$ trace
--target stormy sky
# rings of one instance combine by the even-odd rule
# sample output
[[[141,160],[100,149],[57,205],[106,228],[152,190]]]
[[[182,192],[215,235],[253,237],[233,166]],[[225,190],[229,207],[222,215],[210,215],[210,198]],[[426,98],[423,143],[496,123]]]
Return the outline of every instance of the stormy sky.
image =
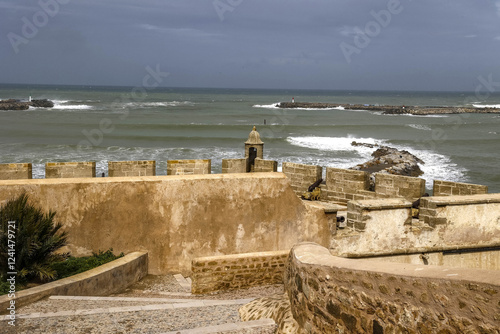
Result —
[[[177,1],[155,0],[0,0],[0,83],[100,85],[132,86],[141,84],[148,67],[171,73],[161,86],[193,87],[406,90],[474,90],[479,75],[500,83],[500,0],[370,0],[210,0],[206,1],[182,0]]]

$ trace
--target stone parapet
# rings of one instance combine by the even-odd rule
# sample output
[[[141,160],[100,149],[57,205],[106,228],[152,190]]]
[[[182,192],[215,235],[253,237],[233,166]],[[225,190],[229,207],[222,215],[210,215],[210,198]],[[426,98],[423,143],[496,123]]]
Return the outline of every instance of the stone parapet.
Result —
[[[261,158],[256,158],[254,161],[254,172],[277,172],[277,167],[278,165],[277,161],[260,159]]]
[[[156,176],[156,161],[108,161],[108,175],[111,177],[139,176]]]
[[[425,192],[425,180],[420,178],[380,173],[375,173],[375,192],[377,196],[396,197],[401,197],[410,200],[414,200],[420,198]]]
[[[308,187],[317,181],[322,178],[322,168],[321,166],[301,164],[288,162],[283,162],[282,167],[282,171],[290,180],[292,188],[297,195],[300,196],[307,191]]]
[[[326,183],[328,194],[328,199],[334,201],[345,203],[351,200],[358,199],[365,199],[367,194],[359,192],[367,192],[369,188],[369,174],[365,172],[361,171],[328,167],[326,168]],[[372,199],[376,195],[373,193]]]
[[[96,176],[96,162],[49,162],[45,164],[45,178],[90,178]]]
[[[0,180],[5,180],[26,179],[32,179],[32,163],[11,163],[9,164],[0,164]]]
[[[472,184],[464,183],[452,182],[448,181],[434,180],[433,185],[433,196],[444,196],[463,195],[488,194],[488,186]]]
[[[192,264],[192,293],[197,294],[203,294],[225,290],[239,289],[272,284],[281,284],[283,281],[283,273],[289,250],[279,251],[237,254],[222,256],[213,256],[193,259]]]
[[[211,174],[211,162],[210,158],[205,160],[167,160],[167,175],[184,175],[205,174]]]
[[[241,159],[223,159],[222,162],[222,172],[223,174],[228,173],[245,173],[247,172],[246,167],[247,169],[247,160],[248,159],[245,158]]]
[[[498,279],[498,271],[492,270],[444,268],[437,266],[389,263],[372,260],[359,260],[340,258],[331,255],[328,249],[312,243],[303,243],[292,247],[285,272],[285,289],[288,293],[293,316],[301,328],[309,333],[401,333],[405,332],[426,333],[481,333],[496,334],[500,325],[498,310],[500,303],[500,283]]]

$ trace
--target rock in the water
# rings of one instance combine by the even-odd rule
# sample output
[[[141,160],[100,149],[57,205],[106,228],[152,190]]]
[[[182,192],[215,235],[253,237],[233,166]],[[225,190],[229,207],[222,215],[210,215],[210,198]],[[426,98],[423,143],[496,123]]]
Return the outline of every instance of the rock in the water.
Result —
[[[1,100],[0,103],[0,110],[25,110],[29,109],[30,106],[44,108],[50,108],[54,107],[54,103],[51,101],[46,99],[27,101],[22,101],[11,99],[7,99],[9,100]]]

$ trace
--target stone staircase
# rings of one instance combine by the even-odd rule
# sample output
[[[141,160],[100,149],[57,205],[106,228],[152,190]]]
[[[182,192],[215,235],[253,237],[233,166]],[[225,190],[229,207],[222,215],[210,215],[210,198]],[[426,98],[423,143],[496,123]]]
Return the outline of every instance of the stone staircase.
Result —
[[[73,334],[84,333],[152,333],[178,334],[193,333],[213,333],[240,334],[275,333],[276,323],[270,319],[242,322],[239,317],[238,310],[241,306],[250,302],[255,298],[227,299],[208,298],[213,296],[201,296],[190,295],[191,283],[189,278],[185,278],[181,275],[174,275],[176,285],[173,292],[167,291],[156,291],[152,293],[147,289],[131,289],[118,295],[102,297],[92,296],[52,296],[48,298],[20,308],[16,311],[16,327],[7,326],[7,316],[1,316],[0,333],[69,333]]]

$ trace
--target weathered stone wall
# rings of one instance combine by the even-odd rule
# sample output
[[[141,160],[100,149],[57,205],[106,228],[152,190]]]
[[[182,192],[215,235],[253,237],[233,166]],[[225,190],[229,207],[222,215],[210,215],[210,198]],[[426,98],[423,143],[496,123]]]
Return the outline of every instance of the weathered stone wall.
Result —
[[[147,252],[133,252],[120,258],[85,272],[35,287],[16,292],[16,307],[29,304],[41,299],[52,295],[75,296],[104,296],[122,291],[129,286],[145,277],[148,271],[148,256]],[[10,303],[10,299],[7,294],[0,297],[0,314],[5,311]]]
[[[368,191],[369,187],[369,177],[368,173],[361,171],[328,167],[326,168],[326,185],[328,197],[329,200],[345,203],[351,200],[354,200],[375,198],[375,193]]]
[[[247,159],[243,158],[244,159],[223,159],[222,162],[222,173],[246,173]]]
[[[277,161],[260,159],[261,158],[256,158],[254,162],[254,172],[277,172],[277,168],[278,164]]]
[[[314,165],[310,165],[287,162],[283,162],[282,167],[282,171],[290,180],[292,188],[299,197],[303,192],[307,191],[308,187],[322,177],[322,167]]]
[[[500,303],[500,282],[498,278],[498,271],[448,268],[432,266],[390,263],[366,260],[346,259],[332,256],[326,248],[310,243],[293,246],[285,272],[285,288],[290,299],[292,314],[302,330],[308,333],[446,333],[498,333],[500,322],[498,311]]]
[[[332,254],[347,257],[368,257],[382,255],[391,255],[410,254],[487,247],[496,247],[500,245],[500,194],[486,194],[482,195],[460,196],[425,197],[421,200],[419,220],[411,218],[411,202],[401,199],[385,199],[348,202],[347,223],[346,228],[338,230],[336,235],[332,236]]]
[[[111,177],[134,176],[156,176],[156,161],[108,161],[108,175]]]
[[[488,186],[471,184],[463,183],[452,182],[448,181],[434,180],[433,185],[433,196],[444,196],[463,195],[488,194]]]
[[[50,162],[45,164],[45,178],[49,179],[52,178],[88,178],[96,176],[96,162]]]
[[[167,160],[167,175],[182,175],[205,174],[211,174],[211,160],[207,159],[208,160]]]
[[[192,293],[198,294],[202,294],[214,292],[222,290],[228,290],[283,283],[283,274],[286,260],[288,259],[289,249],[284,251],[263,252],[196,258],[192,262]]]
[[[62,222],[68,234],[68,250],[76,256],[85,256],[103,249],[113,248],[115,252],[127,253],[138,250],[147,250],[149,254],[149,273],[156,274],[173,272],[190,274],[192,259],[197,257],[289,249],[296,243],[302,241],[314,241],[327,246],[329,242],[329,228],[324,210],[305,205],[290,188],[289,180],[281,173],[247,173],[239,174],[184,175],[180,176],[132,177],[64,179],[41,179],[0,181],[0,201],[15,197],[24,191],[29,195],[33,204],[38,205],[46,211],[57,211],[56,220]]]
[[[32,178],[32,163],[12,163],[10,164],[0,164],[0,180],[28,179]]]
[[[401,197],[410,200],[414,200],[420,198],[425,192],[425,180],[420,178],[380,173],[375,173],[375,192],[377,196],[392,197]]]

